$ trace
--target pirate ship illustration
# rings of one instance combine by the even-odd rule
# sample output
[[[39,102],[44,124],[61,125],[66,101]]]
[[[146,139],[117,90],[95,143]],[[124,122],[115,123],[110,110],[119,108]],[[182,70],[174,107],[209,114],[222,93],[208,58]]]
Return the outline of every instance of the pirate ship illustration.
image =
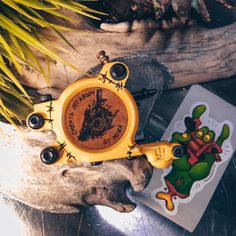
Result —
[[[111,106],[106,103],[107,101],[108,100],[102,97],[103,90],[101,89],[97,89],[96,92],[96,101],[93,101],[92,104],[89,104],[84,113],[84,118],[83,122],[82,127],[80,130],[80,135],[79,133],[78,139],[81,141],[88,141],[89,139],[93,140],[97,138],[101,138],[106,132],[114,127],[113,125],[113,121],[116,117],[119,111],[120,110],[116,110],[113,114],[110,110]]]

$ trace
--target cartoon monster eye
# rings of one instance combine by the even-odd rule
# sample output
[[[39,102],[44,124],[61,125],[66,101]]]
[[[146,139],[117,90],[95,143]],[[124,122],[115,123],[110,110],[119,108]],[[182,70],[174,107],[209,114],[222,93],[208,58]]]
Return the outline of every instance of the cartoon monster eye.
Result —
[[[203,134],[203,131],[202,130],[198,130],[196,134],[196,135],[198,138],[202,138]]]
[[[211,136],[208,134],[206,134],[203,138],[204,141],[206,142],[210,142],[211,140]]]

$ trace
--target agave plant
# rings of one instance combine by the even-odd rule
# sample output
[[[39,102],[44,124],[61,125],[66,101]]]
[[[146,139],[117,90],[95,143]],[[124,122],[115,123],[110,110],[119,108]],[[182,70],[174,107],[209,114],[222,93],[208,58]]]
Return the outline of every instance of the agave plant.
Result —
[[[40,29],[44,28],[49,28],[53,30],[58,34],[69,44],[70,44],[63,36],[60,32],[62,30],[72,30],[68,28],[60,25],[54,24],[46,19],[44,15],[57,17],[69,20],[75,20],[60,12],[61,7],[92,18],[98,19],[93,13],[100,13],[83,5],[81,3],[74,0],[0,0],[0,115],[4,116],[8,121],[14,124],[16,119],[20,121],[32,106],[31,99],[23,87],[17,79],[12,69],[21,75],[23,66],[27,65],[43,74],[45,78],[49,81],[50,62],[46,72],[39,62],[32,49],[34,48],[44,55],[49,59],[55,59],[77,70],[75,66],[62,58],[57,54],[53,52],[53,44],[43,37],[40,33]]]

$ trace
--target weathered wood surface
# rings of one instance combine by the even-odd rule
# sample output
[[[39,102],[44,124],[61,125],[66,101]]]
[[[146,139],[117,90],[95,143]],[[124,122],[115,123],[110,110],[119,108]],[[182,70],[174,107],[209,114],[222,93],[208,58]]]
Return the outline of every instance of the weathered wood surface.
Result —
[[[40,152],[44,147],[53,143],[55,136],[51,131],[43,132],[32,132],[25,128],[16,131],[11,125],[0,122],[1,128],[1,137],[0,148],[1,152],[0,175],[0,192],[12,199],[17,200],[35,208],[52,212],[66,213],[79,212],[81,205],[94,205],[96,204],[109,206],[121,212],[129,212],[135,208],[135,204],[130,201],[126,195],[126,187],[130,185],[137,191],[141,191],[146,186],[150,179],[152,172],[152,168],[143,157],[132,161],[124,159],[112,161],[107,161],[99,166],[95,166],[79,164],[69,164],[61,166],[49,166],[42,163],[39,157]]]
[[[236,74],[236,23],[216,29],[210,29],[197,26],[181,27],[178,29],[162,30],[151,28],[144,28],[128,33],[118,33],[102,31],[91,27],[88,23],[84,22],[72,26],[78,29],[84,29],[88,31],[84,32],[79,31],[75,32],[65,32],[64,35],[74,46],[78,51],[76,52],[54,35],[53,40],[68,49],[68,52],[57,52],[64,58],[77,66],[81,72],[76,71],[63,65],[59,62],[51,62],[51,83],[52,87],[62,89],[74,81],[92,67],[97,64],[96,53],[103,49],[106,51],[110,58],[123,57],[131,55],[138,55],[153,56],[165,64],[174,73],[175,79],[173,87],[178,87],[190,84],[228,77]],[[33,70],[25,70],[23,74],[23,81],[31,87],[40,88],[48,87],[48,84],[42,79],[40,74]],[[45,60],[41,56],[42,63]]]

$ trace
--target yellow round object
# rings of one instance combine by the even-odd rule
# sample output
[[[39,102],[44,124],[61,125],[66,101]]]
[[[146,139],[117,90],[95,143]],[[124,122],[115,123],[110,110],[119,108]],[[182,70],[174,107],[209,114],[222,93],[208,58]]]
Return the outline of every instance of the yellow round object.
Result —
[[[100,72],[97,76],[84,78],[79,80],[67,87],[58,99],[41,103],[34,106],[34,111],[27,119],[30,129],[45,130],[49,129],[54,131],[56,135],[56,142],[43,150],[40,155],[43,162],[47,164],[63,164],[72,162],[81,163],[79,162],[97,163],[103,161],[121,158],[130,158],[134,156],[146,155],[148,160],[154,167],[161,168],[165,168],[169,166],[175,158],[174,149],[178,144],[171,144],[167,142],[157,142],[149,144],[139,145],[135,143],[134,139],[138,126],[138,111],[136,103],[126,87],[126,83],[129,75],[129,69],[124,63],[118,62],[106,63]]]
[[[125,78],[121,80],[115,80],[110,73],[111,69],[117,62],[105,64],[98,76],[81,79],[72,84],[65,89],[58,100],[38,104],[34,106],[34,112],[42,115],[45,119],[45,123],[39,130],[51,129],[56,133],[57,137],[56,141],[52,146],[60,150],[60,157],[56,163],[77,162],[96,162],[108,160],[116,158],[123,158],[129,156],[130,146],[135,145],[134,137],[137,130],[138,120],[138,112],[136,104],[132,96],[125,85],[129,75],[128,67],[124,63],[118,62],[126,68],[127,72]]]

